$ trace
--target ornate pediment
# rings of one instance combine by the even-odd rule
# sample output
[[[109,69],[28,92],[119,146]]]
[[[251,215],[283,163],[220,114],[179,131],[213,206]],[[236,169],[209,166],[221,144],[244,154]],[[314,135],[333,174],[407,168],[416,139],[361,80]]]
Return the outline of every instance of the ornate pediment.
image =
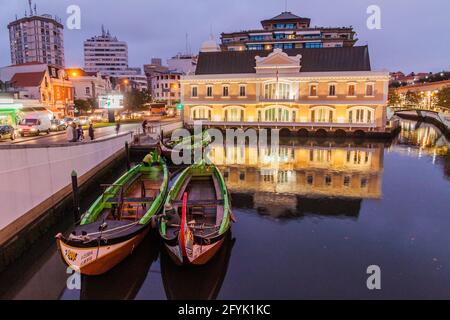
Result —
[[[299,54],[295,56],[290,56],[281,49],[273,49],[275,50],[266,57],[262,57],[258,56],[255,57],[256,65],[256,73],[277,73],[275,72],[284,73],[296,73],[300,72],[301,64],[301,60],[302,56]]]

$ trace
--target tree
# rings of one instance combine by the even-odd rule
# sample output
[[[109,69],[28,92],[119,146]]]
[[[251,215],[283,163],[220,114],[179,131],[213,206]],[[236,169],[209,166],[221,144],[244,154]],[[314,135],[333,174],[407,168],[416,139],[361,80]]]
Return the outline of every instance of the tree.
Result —
[[[87,100],[77,99],[74,100],[75,108],[79,111],[77,112],[78,114],[89,111],[91,108],[91,106]]]
[[[401,100],[399,95],[396,89],[394,88],[390,88],[388,92],[388,104],[391,106],[396,106],[400,104]]]
[[[436,95],[436,105],[443,108],[450,110],[450,87],[445,87],[441,89],[440,89]]]
[[[405,95],[405,104],[408,105],[417,105],[420,103],[421,97],[419,93],[415,91],[407,91]]]
[[[140,91],[136,89],[132,89],[131,91],[125,93],[124,98],[124,103],[125,109],[130,110],[138,110],[144,107],[144,104],[150,102],[150,95],[145,91]]]

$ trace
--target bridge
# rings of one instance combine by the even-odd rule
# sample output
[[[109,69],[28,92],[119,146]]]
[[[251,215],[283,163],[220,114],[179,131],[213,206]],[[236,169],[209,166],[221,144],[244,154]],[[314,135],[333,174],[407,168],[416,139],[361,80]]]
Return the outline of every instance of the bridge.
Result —
[[[447,138],[450,137],[450,113],[439,112],[437,111],[425,109],[415,108],[402,108],[388,107],[387,114],[390,120],[393,116],[397,116],[403,118],[416,120],[430,123],[436,126],[440,130],[442,131]]]

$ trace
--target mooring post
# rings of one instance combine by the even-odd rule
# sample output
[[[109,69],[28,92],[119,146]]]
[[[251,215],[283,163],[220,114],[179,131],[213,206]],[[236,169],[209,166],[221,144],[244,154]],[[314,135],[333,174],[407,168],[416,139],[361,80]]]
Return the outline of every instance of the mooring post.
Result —
[[[73,205],[74,209],[73,210],[74,218],[75,222],[78,222],[80,218],[80,213],[79,194],[77,174],[77,173],[74,169],[71,174],[72,185],[73,197]]]
[[[125,145],[126,161],[127,171],[129,171],[131,167],[130,162],[129,147],[128,140],[127,142],[126,140]]]

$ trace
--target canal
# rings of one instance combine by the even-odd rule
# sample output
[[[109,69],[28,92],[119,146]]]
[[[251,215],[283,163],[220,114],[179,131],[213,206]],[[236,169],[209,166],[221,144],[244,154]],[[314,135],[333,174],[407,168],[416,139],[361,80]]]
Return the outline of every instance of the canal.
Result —
[[[81,277],[81,289],[69,289],[66,284],[69,274],[59,255],[53,238],[57,231],[70,229],[70,222],[51,229],[41,243],[32,247],[29,253],[0,275],[0,299],[294,299],[435,299],[450,299],[450,161],[449,144],[438,130],[431,125],[404,120],[400,135],[390,143],[342,140],[283,138],[277,150],[259,150],[244,146],[234,149],[216,148],[211,155],[221,168],[232,196],[233,212],[237,220],[232,229],[232,235],[217,256],[206,266],[195,268],[181,268],[174,266],[164,253],[156,234],[150,234],[132,256],[105,275],[98,277]],[[378,265],[381,271],[381,290],[367,290],[367,267],[371,265]],[[83,199],[83,210],[98,195],[99,190],[88,199]],[[110,183],[126,169],[124,165],[117,175],[108,178]],[[224,158],[228,160],[226,165],[222,165]]]

